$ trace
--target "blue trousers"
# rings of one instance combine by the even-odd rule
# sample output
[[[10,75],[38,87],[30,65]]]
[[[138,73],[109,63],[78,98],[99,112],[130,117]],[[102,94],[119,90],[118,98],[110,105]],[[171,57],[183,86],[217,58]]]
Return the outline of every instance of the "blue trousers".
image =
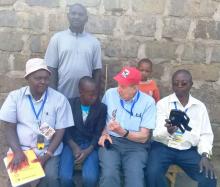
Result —
[[[197,152],[196,148],[192,148],[187,150],[178,150],[173,148],[169,148],[169,147],[161,143],[157,142],[153,142],[151,146],[151,150],[150,150],[148,163],[146,171],[147,185],[147,187],[166,187],[167,185],[167,181],[165,175],[170,165],[174,164],[180,166],[186,173],[186,174],[194,180],[198,182],[198,187],[216,187],[216,183],[217,183],[216,179],[214,179],[206,178],[204,172],[200,173],[199,163],[201,159],[201,157]]]
[[[74,183],[74,166],[75,166],[74,162],[75,158],[71,149],[68,145],[65,145],[62,152],[61,156],[59,174],[60,182],[62,187],[73,187]],[[86,187],[95,187],[97,184],[99,176],[99,169],[98,154],[97,150],[93,150],[84,161],[82,165],[82,172],[83,186]],[[80,145],[80,146],[82,149],[88,147],[88,145],[84,144]]]

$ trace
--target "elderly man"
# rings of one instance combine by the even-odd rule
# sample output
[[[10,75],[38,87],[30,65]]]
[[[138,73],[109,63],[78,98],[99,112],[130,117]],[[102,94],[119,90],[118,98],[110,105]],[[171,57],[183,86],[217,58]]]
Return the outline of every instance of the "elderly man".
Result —
[[[212,150],[213,134],[207,111],[204,104],[190,95],[190,90],[193,84],[191,75],[189,71],[183,69],[175,72],[172,77],[172,85],[174,93],[164,98],[157,103],[157,114],[156,127],[153,133],[153,139],[155,140],[152,144],[148,162],[147,173],[147,187],[167,187],[165,174],[168,168],[171,164],[175,164],[179,166],[193,179],[197,181],[199,187],[216,187],[216,180],[212,165],[210,162],[210,155]],[[182,131],[174,124],[179,124],[174,121],[172,122],[167,120],[168,118],[172,119],[180,119],[182,116],[174,116],[170,118],[170,111],[173,109],[183,111],[184,117],[189,122],[188,125],[191,128],[185,128],[192,131]]]
[[[35,58],[27,61],[25,79],[27,80],[28,86],[23,87],[10,93],[3,104],[0,113],[0,119],[5,126],[6,130],[6,138],[11,151],[15,154],[12,160],[9,164],[9,168],[16,170],[20,167],[22,163],[26,161],[26,157],[23,152],[23,150],[33,149],[42,165],[44,169],[46,176],[40,180],[39,187],[55,187],[59,186],[58,179],[58,174],[59,156],[62,150],[62,145],[61,141],[64,133],[64,128],[74,125],[71,108],[66,98],[58,92],[48,87],[50,75],[51,74],[43,60],[44,59]],[[51,134],[46,132],[41,129],[50,129]]]
[[[101,49],[99,41],[95,37],[88,33],[84,31],[84,26],[88,20],[87,9],[82,5],[77,3],[72,5],[69,7],[68,18],[70,26],[67,30],[56,33],[51,39],[46,52],[45,56],[45,60],[47,65],[52,73],[52,77],[51,86],[55,89],[62,93],[68,98],[73,98],[79,96],[79,92],[78,87],[79,79],[85,76],[89,76],[95,79],[99,91],[100,87],[102,62],[101,61]]]
[[[155,125],[155,117],[156,109],[154,99],[138,90],[138,85],[141,79],[141,74],[135,67],[124,67],[121,72],[113,78],[118,82],[118,87],[109,89],[105,94],[102,101],[107,105],[108,111],[106,126],[98,143],[102,146],[99,150],[100,165],[102,169],[100,183],[100,187],[120,187],[121,185],[120,179],[122,170],[124,178],[124,187],[144,187],[144,171],[147,161],[147,141],[150,137],[150,129],[153,129]]]

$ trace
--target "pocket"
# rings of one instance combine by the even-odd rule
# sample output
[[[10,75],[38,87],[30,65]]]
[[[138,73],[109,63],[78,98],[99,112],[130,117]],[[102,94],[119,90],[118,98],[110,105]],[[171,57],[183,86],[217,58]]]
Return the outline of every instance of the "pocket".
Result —
[[[41,122],[44,123],[44,122],[48,124],[48,125],[54,129],[55,129],[56,117],[56,115],[51,112],[52,113],[46,112],[45,112],[42,117],[42,118]]]
[[[140,117],[132,116],[128,119],[128,121],[126,125],[127,128],[125,129],[129,130],[134,131],[139,131],[140,129],[141,118]]]

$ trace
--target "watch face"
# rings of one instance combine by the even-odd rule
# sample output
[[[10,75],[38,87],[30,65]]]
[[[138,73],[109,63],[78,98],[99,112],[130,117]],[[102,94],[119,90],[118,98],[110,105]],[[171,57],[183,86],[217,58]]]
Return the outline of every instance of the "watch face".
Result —
[[[202,156],[207,158],[210,159],[211,159],[211,156],[207,153],[203,153]]]

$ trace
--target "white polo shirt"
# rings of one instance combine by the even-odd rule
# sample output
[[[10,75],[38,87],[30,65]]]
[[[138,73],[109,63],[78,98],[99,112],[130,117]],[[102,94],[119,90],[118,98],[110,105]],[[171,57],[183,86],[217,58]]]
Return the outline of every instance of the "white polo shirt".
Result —
[[[48,147],[50,141],[45,141],[45,150],[38,150],[36,146],[37,144],[37,135],[39,134],[38,127],[39,129],[38,121],[33,111],[28,97],[31,96],[35,110],[39,111],[44,99],[46,91],[42,96],[41,99],[37,101],[33,98],[31,94],[28,86],[26,86],[14,91],[10,92],[8,96],[2,106],[0,112],[0,120],[11,123],[17,125],[17,132],[20,144],[23,150],[33,149],[37,155],[45,151]],[[74,125],[71,108],[67,99],[60,93],[51,88],[48,88],[47,98],[43,109],[39,116],[39,120],[43,123],[46,122],[50,126],[55,129],[61,129],[69,127]],[[58,147],[54,153],[54,155],[59,155],[62,150],[62,142]]]
[[[190,95],[188,103],[184,108],[178,99],[175,94],[172,94],[160,100],[157,104],[157,112],[156,127],[153,133],[153,139],[157,141],[165,144],[170,147],[180,150],[185,150],[197,145],[199,154],[201,154],[204,152],[211,154],[213,141],[213,134],[208,114],[207,110],[204,104]],[[167,132],[167,128],[165,126],[165,119],[169,118],[170,111],[175,108],[175,102],[178,110],[186,111],[186,113],[190,119],[189,124],[188,124],[192,129],[191,131],[187,131],[183,134],[179,131],[171,135]]]

